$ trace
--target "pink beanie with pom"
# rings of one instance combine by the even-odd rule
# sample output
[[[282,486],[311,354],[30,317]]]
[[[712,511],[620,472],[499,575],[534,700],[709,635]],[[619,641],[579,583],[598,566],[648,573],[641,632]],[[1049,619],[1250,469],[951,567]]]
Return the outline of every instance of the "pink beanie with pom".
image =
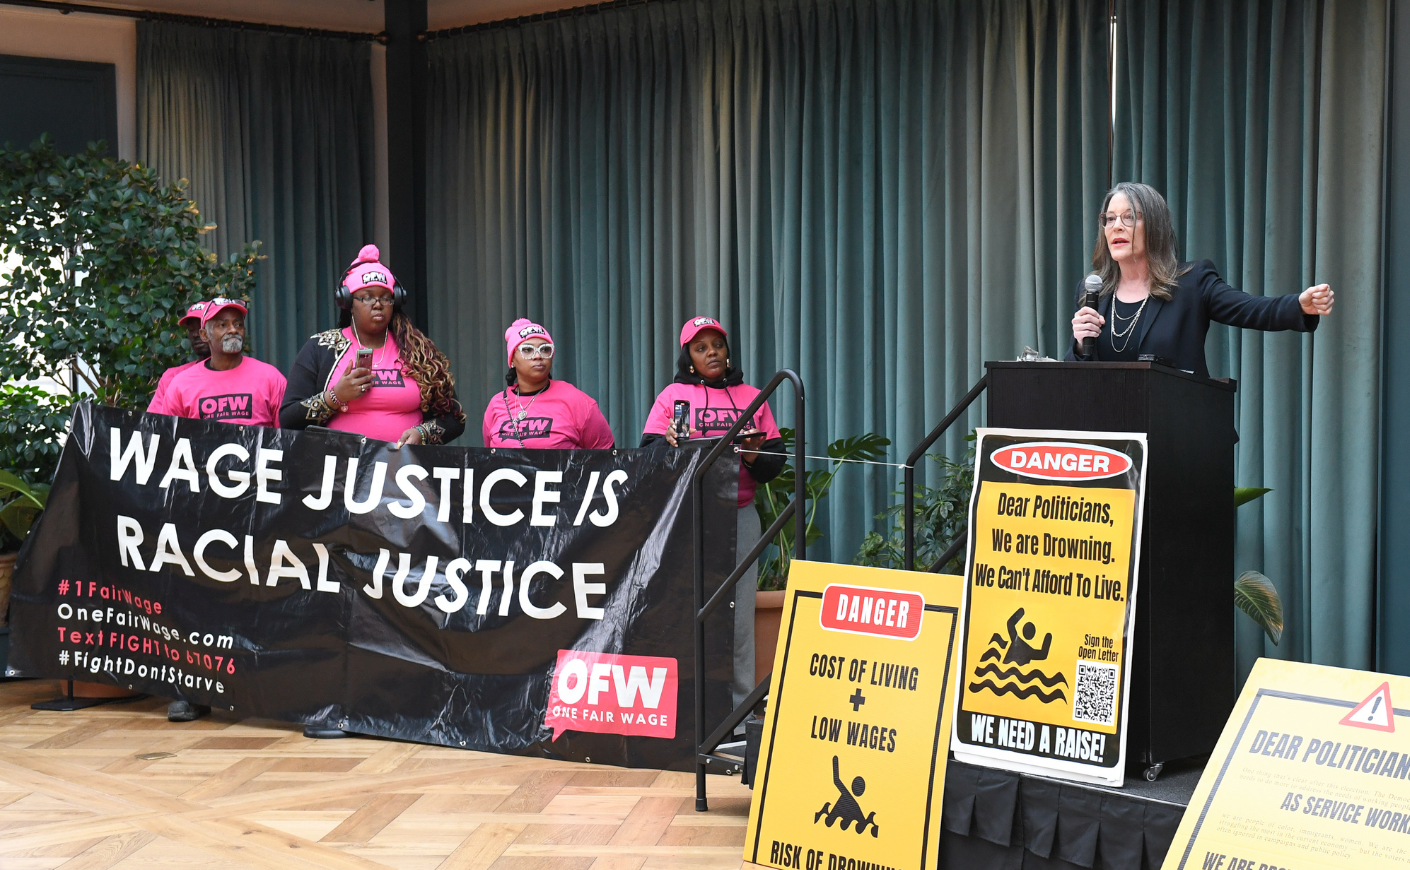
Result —
[[[513,322],[506,331],[505,336],[507,347],[508,364],[512,366],[514,353],[518,346],[530,338],[539,337],[548,343],[553,344],[552,337],[544,327],[525,318],[519,318]]]
[[[371,286],[379,286],[391,290],[395,289],[395,279],[390,270],[380,262],[380,251],[376,245],[368,244],[361,249],[343,281],[343,285],[349,293]]]

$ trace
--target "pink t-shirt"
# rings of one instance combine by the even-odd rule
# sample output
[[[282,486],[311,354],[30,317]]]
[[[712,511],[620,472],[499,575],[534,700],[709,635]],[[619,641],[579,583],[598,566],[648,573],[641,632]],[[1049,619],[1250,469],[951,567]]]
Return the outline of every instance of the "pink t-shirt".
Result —
[[[645,434],[665,434],[670,427],[674,413],[674,404],[678,399],[690,402],[689,424],[693,437],[719,437],[724,435],[759,393],[759,389],[743,384],[720,389],[688,384],[672,383],[658,394],[643,430]],[[767,402],[756,413],[753,423],[755,428],[763,432],[766,440],[782,438]],[[752,503],[756,489],[756,482],[741,461],[738,495],[738,506],[743,507]]]
[[[283,400],[286,384],[283,374],[273,366],[250,357],[243,357],[235,368],[223,371],[212,370],[205,361],[192,365],[173,377],[164,397],[165,413],[181,417],[278,428],[279,410]]]
[[[147,413],[170,414],[165,405],[165,395],[176,375],[192,367],[205,362],[205,360],[197,360],[164,370],[147,408]]]
[[[507,387],[490,399],[485,412],[482,431],[485,446],[497,448],[566,449],[608,449],[614,445],[613,435],[595,400],[566,381],[551,380],[546,388],[533,396],[521,400],[513,389]],[[528,411],[522,420],[517,419],[522,407]]]
[[[367,393],[348,402],[348,411],[335,414],[328,424],[328,428],[358,433],[381,441],[396,442],[403,433],[424,421],[419,383],[403,371],[397,345],[389,330],[382,347],[373,349],[372,368],[373,382]],[[346,371],[354,366],[359,345],[350,327],[341,331],[354,343],[334,366],[328,384],[330,389],[336,385]]]

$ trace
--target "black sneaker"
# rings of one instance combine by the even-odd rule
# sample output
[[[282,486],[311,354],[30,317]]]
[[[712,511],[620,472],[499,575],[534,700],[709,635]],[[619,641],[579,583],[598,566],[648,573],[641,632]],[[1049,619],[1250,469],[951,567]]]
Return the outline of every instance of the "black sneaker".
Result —
[[[206,705],[200,705],[177,699],[170,704],[167,711],[167,719],[172,722],[189,722],[211,714],[211,707]]]

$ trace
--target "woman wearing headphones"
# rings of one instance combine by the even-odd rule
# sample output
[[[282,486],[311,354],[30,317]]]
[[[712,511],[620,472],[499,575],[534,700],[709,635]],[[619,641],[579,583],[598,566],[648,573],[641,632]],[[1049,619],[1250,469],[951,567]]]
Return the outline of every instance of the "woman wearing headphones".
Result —
[[[289,376],[279,421],[283,429],[302,429],[312,425],[353,432],[401,446],[405,444],[445,444],[464,432],[465,415],[455,395],[454,382],[447,357],[415,326],[401,308],[406,294],[381,260],[377,246],[364,245],[335,292],[341,309],[340,328],[313,335],[298,353]]]
[[[680,349],[674,381],[659,393],[645,424],[641,447],[664,442],[675,448],[690,438],[722,437],[761,391],[744,383],[742,370],[732,366],[725,328],[713,317],[695,317],[685,323],[680,334]],[[741,430],[736,547],[736,554],[746,554],[761,537],[761,524],[753,503],[757,483],[766,483],[778,476],[784,463],[782,437],[767,402]],[[757,567],[752,565],[737,587],[734,614],[734,653],[732,694],[737,705],[754,689],[754,589],[750,584],[757,582]]]
[[[582,449],[610,449],[614,442],[611,430],[595,400],[566,381],[552,379],[551,372],[554,355],[553,339],[545,327],[520,317],[507,329],[505,335],[509,368],[506,378],[507,387],[489,400],[484,416],[482,431],[485,446],[496,448]]]

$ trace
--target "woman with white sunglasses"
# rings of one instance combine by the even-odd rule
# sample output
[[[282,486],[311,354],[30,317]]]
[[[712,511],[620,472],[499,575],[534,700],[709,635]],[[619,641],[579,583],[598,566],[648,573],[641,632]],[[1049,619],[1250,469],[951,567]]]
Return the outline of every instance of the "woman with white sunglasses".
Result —
[[[490,400],[485,412],[482,432],[486,448],[610,449],[614,442],[611,430],[595,400],[568,382],[551,378],[554,349],[552,338],[544,327],[521,317],[507,329],[505,335],[509,368],[506,377],[507,386]]]

